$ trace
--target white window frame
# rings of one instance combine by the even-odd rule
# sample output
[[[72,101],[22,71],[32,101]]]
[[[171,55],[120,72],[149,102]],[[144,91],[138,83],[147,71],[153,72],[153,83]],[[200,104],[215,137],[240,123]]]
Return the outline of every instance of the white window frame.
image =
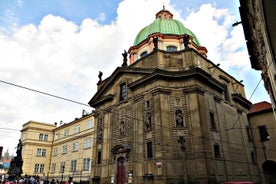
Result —
[[[46,156],[46,149],[42,149],[41,156]]]
[[[67,153],[67,145],[63,145],[62,153],[65,154]]]
[[[41,156],[42,154],[42,149],[41,148],[37,148],[36,155],[37,156]]]
[[[84,158],[83,161],[83,170],[89,170],[90,162],[91,159],[89,158]]]
[[[70,171],[73,172],[77,170],[77,160],[71,160],[71,164]]]
[[[78,151],[78,144],[79,146],[78,142],[74,142],[72,146],[72,148],[73,146],[72,151]]]
[[[34,173],[38,173],[39,169],[39,164],[35,164],[34,169]]]
[[[74,128],[74,133],[79,133],[80,131],[80,125],[76,125]]]
[[[84,149],[91,148],[92,144],[91,138],[88,138],[84,140]]]
[[[52,163],[51,168],[51,172],[53,172],[54,173],[56,169],[56,163]]]
[[[91,129],[93,126],[93,120],[90,120],[86,122],[86,129]]]

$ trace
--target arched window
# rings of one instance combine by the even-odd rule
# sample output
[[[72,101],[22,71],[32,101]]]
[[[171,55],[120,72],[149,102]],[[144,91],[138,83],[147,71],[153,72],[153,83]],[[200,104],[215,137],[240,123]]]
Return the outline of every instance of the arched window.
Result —
[[[177,47],[172,45],[166,47],[166,51],[171,52],[177,51]]]
[[[147,55],[148,53],[149,52],[145,51],[141,53],[140,56],[141,57],[143,57]]]
[[[183,112],[180,110],[176,110],[175,113],[175,120],[176,126],[184,126]]]

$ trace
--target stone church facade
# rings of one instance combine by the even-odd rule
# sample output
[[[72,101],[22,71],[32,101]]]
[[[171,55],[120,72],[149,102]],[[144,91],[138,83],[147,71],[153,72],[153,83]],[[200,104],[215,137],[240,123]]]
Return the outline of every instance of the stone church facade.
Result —
[[[248,123],[246,115],[250,109],[251,103],[246,99],[243,84],[232,76],[228,74],[207,58],[207,49],[201,46],[195,35],[178,21],[174,20],[172,14],[164,9],[156,14],[156,20],[150,25],[144,28],[136,37],[134,45],[124,55],[124,61],[121,67],[116,68],[114,72],[107,78],[103,80],[99,74],[98,90],[92,98],[89,103],[95,110],[95,132],[96,140],[93,154],[92,183],[154,183],[158,184],[191,183],[219,183],[226,181],[238,180],[260,182],[253,144],[248,139],[247,127]],[[128,53],[130,66],[126,63]]]

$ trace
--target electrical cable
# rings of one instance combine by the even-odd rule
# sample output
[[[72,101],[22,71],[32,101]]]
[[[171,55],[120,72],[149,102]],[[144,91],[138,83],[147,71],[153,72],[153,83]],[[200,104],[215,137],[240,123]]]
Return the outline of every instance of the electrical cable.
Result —
[[[90,105],[80,102],[66,98],[59,96],[55,95],[45,92],[41,91],[31,88],[20,85],[13,83],[1,80],[0,81],[0,82],[6,84],[17,87],[23,89],[38,93],[52,97],[66,101],[74,103],[81,105],[90,107],[93,108]]]

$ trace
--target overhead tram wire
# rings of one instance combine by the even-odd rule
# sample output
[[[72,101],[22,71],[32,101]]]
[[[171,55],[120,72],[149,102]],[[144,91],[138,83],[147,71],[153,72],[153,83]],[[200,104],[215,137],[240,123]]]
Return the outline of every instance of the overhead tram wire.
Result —
[[[73,100],[59,96],[48,93],[41,91],[37,90],[27,87],[13,83],[1,80],[0,81],[0,82],[5,84],[17,87],[23,89],[38,93],[52,97],[66,101],[74,103],[92,108],[92,107],[87,104]]]

